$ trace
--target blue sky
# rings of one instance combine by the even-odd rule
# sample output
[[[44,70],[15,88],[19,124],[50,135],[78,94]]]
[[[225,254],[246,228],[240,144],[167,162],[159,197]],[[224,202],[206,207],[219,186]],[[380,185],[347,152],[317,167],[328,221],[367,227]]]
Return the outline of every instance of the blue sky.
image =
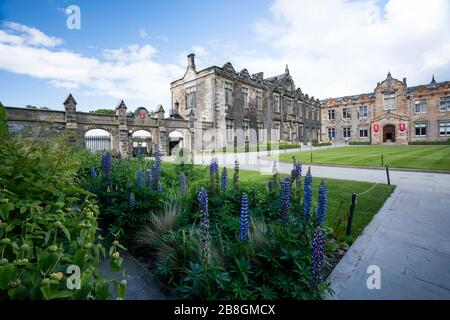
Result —
[[[450,6],[447,0],[430,0],[425,7],[422,1],[391,0],[381,1],[310,0],[190,1],[125,1],[3,0],[0,6],[0,99],[4,105],[17,106],[31,105],[59,108],[66,95],[71,91],[77,100],[79,109],[85,111],[101,108],[112,108],[122,97],[132,111],[143,104],[153,110],[159,102],[168,108],[170,103],[169,82],[182,76],[186,66],[186,54],[195,51],[197,67],[202,68],[214,64],[221,65],[230,60],[238,71],[245,67],[252,73],[263,71],[267,77],[281,73],[287,63],[297,85],[308,95],[323,98],[372,91],[378,81],[383,80],[389,69],[396,78],[407,77],[409,86],[429,82],[433,73],[439,81],[450,80]],[[67,15],[64,10],[70,5],[78,5],[81,10],[81,30],[69,30],[66,26]]]

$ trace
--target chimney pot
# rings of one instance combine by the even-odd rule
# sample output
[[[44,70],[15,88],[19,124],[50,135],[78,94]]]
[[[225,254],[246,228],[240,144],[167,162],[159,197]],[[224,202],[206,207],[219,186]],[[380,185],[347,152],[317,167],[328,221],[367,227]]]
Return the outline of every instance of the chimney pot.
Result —
[[[196,54],[192,53],[187,56],[188,60],[188,68],[190,68],[194,70],[194,72],[196,68],[195,67],[195,55]]]

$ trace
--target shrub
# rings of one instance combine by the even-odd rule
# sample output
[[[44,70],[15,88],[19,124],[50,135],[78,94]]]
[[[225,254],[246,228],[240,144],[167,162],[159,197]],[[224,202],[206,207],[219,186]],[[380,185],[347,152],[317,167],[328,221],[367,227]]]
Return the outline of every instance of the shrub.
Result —
[[[413,141],[407,143],[410,145],[450,145],[450,139],[446,139],[448,140],[436,141]]]
[[[5,141],[8,139],[8,134],[9,136],[8,129],[7,118],[6,111],[2,104],[0,102],[0,142]]]
[[[72,157],[64,139],[43,144],[35,142],[31,143],[15,139],[0,145],[0,227],[0,299],[85,299],[91,297],[98,299],[110,298],[110,287],[114,284],[118,290],[118,296],[124,298],[126,282],[121,282],[103,277],[99,269],[100,262],[107,254],[97,234],[98,208],[91,194],[76,185],[78,168],[80,163],[76,157]],[[80,267],[80,290],[68,290],[67,281],[71,282],[72,277],[68,273],[68,267],[72,265]],[[115,241],[109,252],[111,257],[109,264],[113,271],[120,271],[121,259],[117,248],[124,248]]]
[[[330,142],[325,142],[319,143],[316,139],[315,141],[313,140],[312,144],[311,142],[312,146],[318,147],[325,146],[330,146],[333,144]]]
[[[368,141],[351,141],[350,140],[349,145],[369,145],[372,144]]]

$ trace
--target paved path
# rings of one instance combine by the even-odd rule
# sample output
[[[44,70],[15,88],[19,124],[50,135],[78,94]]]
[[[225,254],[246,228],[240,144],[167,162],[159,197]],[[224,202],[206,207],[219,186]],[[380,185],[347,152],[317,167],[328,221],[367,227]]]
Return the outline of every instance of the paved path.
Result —
[[[328,278],[335,295],[326,297],[330,299],[450,299],[450,174],[398,171],[390,170],[391,182],[398,187],[354,243]],[[311,166],[312,176],[373,182],[386,183],[386,176],[383,170],[317,166]],[[234,160],[239,159],[241,169],[261,170],[261,172],[270,173],[274,163],[255,153],[237,154],[218,155],[220,165],[233,166]],[[368,277],[367,268],[371,265],[380,266],[381,276],[381,289],[368,289],[366,283]],[[286,163],[280,163],[279,172],[289,173],[293,165]],[[195,163],[209,163],[210,158],[198,158]]]

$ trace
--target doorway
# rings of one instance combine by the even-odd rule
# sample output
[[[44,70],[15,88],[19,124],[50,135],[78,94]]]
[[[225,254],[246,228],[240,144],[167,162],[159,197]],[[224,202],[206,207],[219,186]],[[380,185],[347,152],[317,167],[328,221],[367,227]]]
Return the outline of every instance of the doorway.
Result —
[[[390,124],[383,127],[383,141],[384,143],[389,142],[395,142],[395,126]]]

